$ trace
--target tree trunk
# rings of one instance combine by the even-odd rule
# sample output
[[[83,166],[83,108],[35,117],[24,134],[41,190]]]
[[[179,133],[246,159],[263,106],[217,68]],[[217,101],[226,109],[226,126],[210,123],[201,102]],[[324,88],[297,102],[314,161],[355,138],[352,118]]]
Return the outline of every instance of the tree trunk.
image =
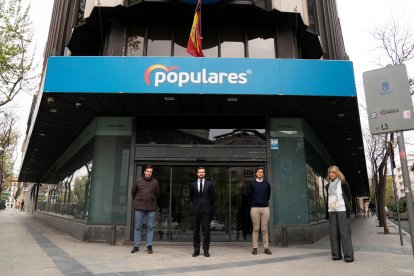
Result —
[[[378,197],[378,212],[379,216],[378,216],[380,224],[379,226],[384,228],[384,234],[389,234],[389,230],[387,225],[385,213],[385,199],[386,179],[386,170],[379,170],[380,176],[379,174]]]

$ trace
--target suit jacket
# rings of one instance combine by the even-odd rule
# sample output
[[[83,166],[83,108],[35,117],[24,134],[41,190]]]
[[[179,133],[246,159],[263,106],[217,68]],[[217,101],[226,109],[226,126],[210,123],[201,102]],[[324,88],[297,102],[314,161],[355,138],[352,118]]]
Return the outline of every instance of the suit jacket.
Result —
[[[201,193],[198,190],[198,179],[191,183],[190,188],[190,199],[192,203],[192,214],[213,214],[214,212],[213,206],[215,199],[215,193],[214,186],[211,181],[204,179],[203,190]]]

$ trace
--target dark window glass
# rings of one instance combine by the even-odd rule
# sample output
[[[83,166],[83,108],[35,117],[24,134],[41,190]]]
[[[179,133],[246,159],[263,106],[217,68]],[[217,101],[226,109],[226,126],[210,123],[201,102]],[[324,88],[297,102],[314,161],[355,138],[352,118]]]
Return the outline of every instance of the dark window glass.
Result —
[[[211,129],[141,129],[137,131],[137,144],[147,144],[151,143],[158,144],[209,144],[232,145],[265,145],[265,130],[263,129]]]
[[[93,158],[93,139],[82,150],[62,166],[62,168],[54,175],[58,180],[58,184],[52,184],[42,183],[39,190],[39,195],[37,205],[37,210],[63,216],[67,218],[75,219],[85,221],[88,219],[88,214],[90,191],[90,185],[92,180]]]
[[[270,29],[262,28],[248,28],[248,40],[249,58],[275,58],[275,52],[274,37],[275,33],[273,29],[269,28]]]
[[[156,24],[149,27],[148,37],[147,56],[171,56],[171,28],[167,25]]]
[[[308,14],[309,22],[309,27],[307,30],[314,33],[319,35],[317,24],[316,7],[314,2],[316,2],[313,0],[308,0],[307,3]]]
[[[221,57],[226,57],[243,58],[245,57],[244,42],[244,31],[242,27],[234,25],[230,25],[228,26],[224,26],[221,31]]]
[[[243,175],[243,170],[250,167],[228,167],[218,166],[218,167],[206,167],[206,178],[212,181],[215,185],[216,199],[214,203],[215,216],[210,222],[211,238],[213,242],[218,241],[251,240],[252,226],[247,199],[247,183],[249,183]],[[172,167],[164,166],[154,166],[154,175],[160,184],[159,211],[158,218],[154,223],[154,240],[181,241],[191,241],[192,237],[192,228],[191,205],[189,194],[189,185],[195,178],[195,166],[176,166]],[[232,174],[229,180],[229,170]]]
[[[253,170],[244,170],[244,177],[252,177],[254,175]]]
[[[203,36],[202,42],[202,46],[203,52],[205,57],[218,57],[218,30],[216,26],[202,26],[202,38]]]
[[[79,3],[79,7],[77,15],[77,20],[76,25],[80,25],[79,24],[84,22],[85,20],[84,21],[84,16],[85,6],[86,0],[80,0]]]
[[[145,27],[140,25],[131,27],[128,36],[127,56],[142,56],[143,54],[144,45],[145,31]]]
[[[191,27],[182,25],[174,27],[174,56],[190,56],[190,54],[186,51]]]

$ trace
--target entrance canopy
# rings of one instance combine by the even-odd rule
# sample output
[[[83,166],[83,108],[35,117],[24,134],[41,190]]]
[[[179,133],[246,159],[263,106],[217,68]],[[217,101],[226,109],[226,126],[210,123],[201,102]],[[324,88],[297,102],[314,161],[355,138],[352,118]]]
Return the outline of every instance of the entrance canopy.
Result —
[[[34,182],[41,181],[51,167],[91,120],[97,116],[145,116],[155,120],[195,119],[199,122],[207,122],[219,118],[224,127],[235,128],[250,120],[259,120],[268,116],[277,117],[304,117],[308,123],[344,172],[355,195],[369,195],[364,154],[352,62],[346,61],[297,60],[289,59],[253,59],[146,57],[49,57],[41,93],[29,119],[28,138],[24,146],[25,153],[18,181]]]

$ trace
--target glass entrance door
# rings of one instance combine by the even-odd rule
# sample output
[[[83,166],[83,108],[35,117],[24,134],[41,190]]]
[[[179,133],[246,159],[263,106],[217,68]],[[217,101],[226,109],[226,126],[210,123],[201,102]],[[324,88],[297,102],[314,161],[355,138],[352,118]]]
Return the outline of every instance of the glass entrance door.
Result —
[[[250,241],[252,226],[250,216],[250,210],[247,203],[247,184],[254,179],[254,170],[258,165],[263,166],[263,164],[254,164],[251,166],[204,166],[206,169],[206,178],[212,181],[215,185],[216,197],[216,201],[214,205],[215,213],[211,221],[210,225],[212,241]],[[196,170],[197,166],[177,166],[153,165],[154,169],[154,175],[158,180],[160,184],[161,193],[159,201],[159,211],[154,224],[154,240],[183,241],[192,241],[192,207],[189,196],[189,189],[190,183],[196,179]]]

